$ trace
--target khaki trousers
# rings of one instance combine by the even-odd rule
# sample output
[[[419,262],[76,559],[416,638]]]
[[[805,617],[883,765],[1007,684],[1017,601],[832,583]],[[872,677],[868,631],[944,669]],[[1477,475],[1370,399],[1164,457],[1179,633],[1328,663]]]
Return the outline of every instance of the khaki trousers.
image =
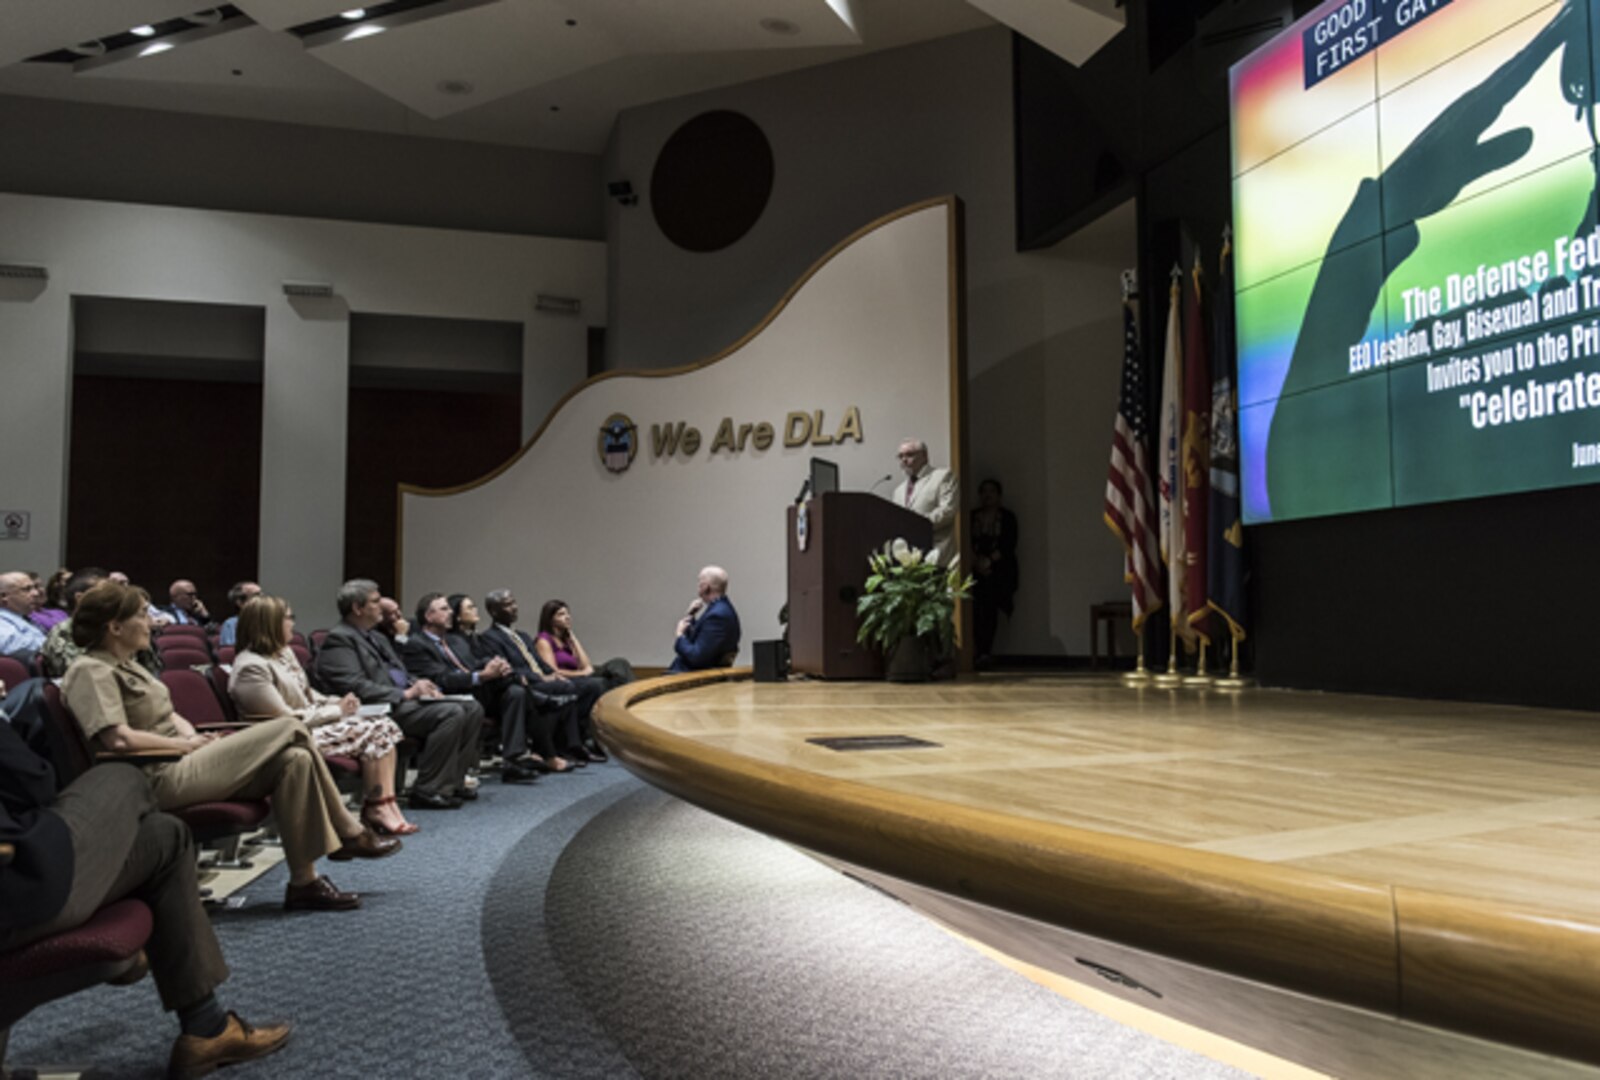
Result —
[[[169,810],[203,802],[270,797],[289,866],[306,866],[341,846],[342,838],[358,835],[363,829],[346,808],[308,729],[297,719],[285,717],[256,724],[210,743],[153,773],[152,784],[159,808]]]

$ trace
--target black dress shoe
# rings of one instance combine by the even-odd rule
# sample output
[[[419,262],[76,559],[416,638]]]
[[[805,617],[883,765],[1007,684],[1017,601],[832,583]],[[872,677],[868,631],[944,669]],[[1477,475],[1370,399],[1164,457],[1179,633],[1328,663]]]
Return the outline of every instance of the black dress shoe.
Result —
[[[477,801],[478,797],[478,791],[474,788],[464,788],[457,788],[453,793],[453,798],[461,802]]]
[[[460,808],[461,802],[453,797],[435,792],[413,790],[407,799],[407,807],[414,810],[452,810]]]
[[[516,783],[531,782],[538,779],[538,770],[512,762],[503,764],[501,771],[502,782],[509,783]]]
[[[595,763],[605,763],[609,761],[609,757],[598,743],[590,742],[585,748],[589,755],[591,761]]]

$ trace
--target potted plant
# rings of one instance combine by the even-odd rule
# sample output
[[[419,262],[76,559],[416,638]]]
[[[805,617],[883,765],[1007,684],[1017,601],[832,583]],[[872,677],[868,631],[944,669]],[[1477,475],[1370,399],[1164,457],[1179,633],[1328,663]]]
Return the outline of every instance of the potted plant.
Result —
[[[886,677],[892,681],[928,681],[937,659],[953,651],[955,602],[970,596],[973,583],[971,577],[962,578],[956,563],[944,568],[899,537],[883,550],[868,557],[871,571],[857,605],[859,642],[879,648],[887,660]]]

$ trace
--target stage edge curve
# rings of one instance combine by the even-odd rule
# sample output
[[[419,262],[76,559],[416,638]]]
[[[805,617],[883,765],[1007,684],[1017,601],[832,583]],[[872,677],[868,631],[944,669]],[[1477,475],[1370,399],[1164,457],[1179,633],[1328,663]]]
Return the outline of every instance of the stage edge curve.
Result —
[[[1405,1020],[1592,1064],[1600,1064],[1600,925],[1376,882],[1323,874],[983,811],[745,758],[660,729],[635,715],[630,707],[656,696],[751,676],[745,667],[643,680],[607,693],[596,709],[597,728],[606,745],[629,770],[653,785],[721,816],[797,845],[993,908],[1275,987]]]

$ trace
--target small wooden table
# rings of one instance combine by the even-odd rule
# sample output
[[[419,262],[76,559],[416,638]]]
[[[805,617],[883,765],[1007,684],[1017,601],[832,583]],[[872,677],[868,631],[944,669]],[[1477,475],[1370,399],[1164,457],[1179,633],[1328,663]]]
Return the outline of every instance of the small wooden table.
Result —
[[[1127,620],[1131,626],[1132,606],[1130,601],[1106,602],[1091,605],[1090,612],[1091,627],[1090,636],[1090,670],[1098,670],[1100,663],[1099,637],[1102,625],[1106,630],[1108,660],[1114,664],[1118,657],[1115,635],[1117,620]]]

